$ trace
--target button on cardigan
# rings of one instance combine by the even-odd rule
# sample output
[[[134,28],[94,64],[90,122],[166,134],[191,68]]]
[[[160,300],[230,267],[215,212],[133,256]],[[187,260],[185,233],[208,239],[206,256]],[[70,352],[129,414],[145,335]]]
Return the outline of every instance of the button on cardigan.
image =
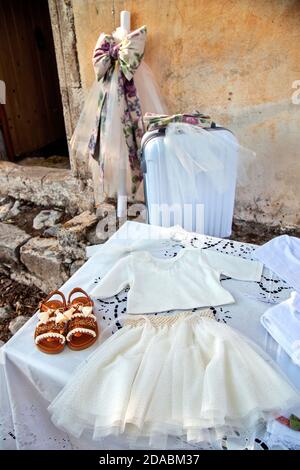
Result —
[[[234,303],[234,298],[220,283],[221,273],[239,280],[250,281],[259,281],[261,277],[263,266],[260,262],[247,260],[214,251],[197,248],[186,248],[181,250],[176,257],[164,259],[154,257],[147,251],[134,252],[119,260],[90,293],[96,298],[101,299],[110,297],[118,293],[126,287],[130,287],[127,299],[127,313],[132,314],[153,313],[178,309],[189,309]]]

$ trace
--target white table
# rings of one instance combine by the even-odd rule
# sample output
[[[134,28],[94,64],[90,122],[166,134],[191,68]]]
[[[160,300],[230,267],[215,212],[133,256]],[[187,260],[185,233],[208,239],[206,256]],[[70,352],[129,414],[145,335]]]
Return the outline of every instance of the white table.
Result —
[[[77,441],[55,428],[50,420],[47,409],[49,404],[65,384],[78,365],[88,357],[94,349],[98,347],[98,342],[87,350],[76,352],[66,348],[60,355],[44,355],[34,346],[33,337],[37,319],[35,314],[1,349],[0,384],[0,449],[60,449],[101,448],[97,443]],[[215,314],[217,319],[234,327],[254,341],[273,357],[293,382],[300,390],[300,377],[299,370],[260,325],[260,317],[270,305],[267,301],[281,301],[289,297],[290,289],[284,282],[265,269],[261,283],[248,283],[227,279],[222,281],[224,285],[234,296],[236,304],[215,308]],[[80,286],[88,292],[105,272],[100,260],[92,256],[61,288],[66,296],[73,287]],[[126,305],[126,291],[105,302],[95,305],[100,326],[110,333],[120,327],[118,319],[124,313]],[[254,246],[246,244],[197,235],[197,240],[191,234],[191,244],[247,258],[253,257]],[[136,239],[147,238],[150,233],[162,236],[164,229],[134,222],[126,222],[113,237]],[[165,249],[156,253],[157,256],[171,256],[181,248],[179,243],[171,241]],[[103,448],[118,449],[127,449],[121,438],[116,439],[108,439]],[[97,251],[97,247],[89,249],[90,253]]]

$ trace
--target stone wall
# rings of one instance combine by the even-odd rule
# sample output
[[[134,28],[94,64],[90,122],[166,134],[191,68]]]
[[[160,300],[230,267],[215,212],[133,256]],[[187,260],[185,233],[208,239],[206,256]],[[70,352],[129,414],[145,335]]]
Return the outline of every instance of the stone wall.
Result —
[[[73,177],[69,170],[57,170],[49,168],[20,166],[5,162],[0,162],[0,272],[22,284],[35,286],[45,293],[61,286],[86,260],[86,249],[87,245],[103,243],[125,220],[117,220],[114,202],[103,204],[95,210],[92,188],[85,186],[81,180]],[[143,209],[140,205],[132,205],[129,210],[131,220],[145,221]]]
[[[60,207],[46,209],[24,200],[17,200],[10,197],[0,198],[0,272],[5,273],[11,278],[23,284],[32,285],[37,287],[46,293],[61,286],[86,260],[86,246],[91,243],[100,243],[106,240],[108,235],[103,231],[96,231],[99,222],[107,223],[105,211],[95,213],[87,210],[73,217]],[[113,206],[106,206],[107,212],[115,210]]]
[[[70,216],[61,206],[47,209],[29,202],[8,197],[0,198],[0,271],[6,274],[13,279],[23,284],[32,285],[37,287],[46,293],[61,286],[84,262],[86,257],[85,250],[88,240],[89,231],[96,225],[99,219],[96,214],[89,211],[85,211],[74,217]]]
[[[119,23],[119,13],[123,8],[132,11],[132,29],[146,23],[149,31],[145,59],[154,72],[171,112],[201,110],[212,115],[214,120],[233,130],[242,144],[253,149],[258,155],[250,167],[248,185],[238,188],[236,210],[235,214],[237,218],[284,226],[300,226],[300,182],[299,138],[300,105],[292,104],[293,82],[300,79],[299,45],[300,35],[300,2],[296,0],[268,0],[264,1],[240,0],[138,0],[49,0],[62,90],[68,124],[69,134],[74,127],[84,98],[94,78],[91,60],[94,45],[101,31],[111,32]],[[73,171],[78,171],[73,161]]]
[[[46,293],[51,290],[61,286],[85,260],[85,248],[88,243],[89,231],[93,229],[102,216],[100,211],[97,216],[94,211],[94,203],[93,190],[79,179],[73,177],[70,170],[59,170],[43,167],[28,167],[6,162],[0,162],[0,271],[4,271],[7,275],[23,284],[34,285]],[[104,241],[93,236],[93,243]]]

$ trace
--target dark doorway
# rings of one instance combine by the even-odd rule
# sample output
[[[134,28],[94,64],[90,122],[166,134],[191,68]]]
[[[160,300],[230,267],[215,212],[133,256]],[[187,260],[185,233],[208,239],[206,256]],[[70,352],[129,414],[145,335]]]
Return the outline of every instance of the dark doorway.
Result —
[[[10,150],[10,159],[17,161],[25,157],[41,157],[45,158],[55,155],[68,156],[66,137],[53,38],[50,17],[47,0],[0,0],[0,80],[4,80],[6,87],[6,101],[3,111],[9,134],[9,139],[13,149],[13,157]]]

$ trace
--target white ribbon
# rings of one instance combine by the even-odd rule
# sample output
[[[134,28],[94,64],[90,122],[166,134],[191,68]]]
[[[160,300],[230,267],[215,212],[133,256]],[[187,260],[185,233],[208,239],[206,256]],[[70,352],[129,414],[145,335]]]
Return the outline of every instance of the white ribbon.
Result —
[[[77,309],[79,312],[79,313],[83,314],[84,317],[87,317],[91,315],[93,310],[93,307],[91,306],[86,306],[78,305]]]
[[[60,310],[54,309],[50,309],[50,308],[45,311],[39,311],[38,316],[39,319],[41,323],[47,323],[50,317],[51,316]]]
[[[63,322],[65,323],[71,319],[72,315],[76,308],[72,307],[71,308],[65,311],[66,312],[61,312],[57,313],[55,321],[57,323]]]
[[[92,314],[93,308],[92,306],[86,306],[78,305],[77,307],[73,306],[64,312],[62,312],[58,309],[48,309],[45,311],[41,311],[38,313],[38,317],[41,323],[42,323],[46,324],[49,320],[52,315],[53,317],[53,321],[55,317],[55,322],[58,323],[63,322],[67,322],[71,319],[74,312],[77,311],[82,314],[85,318]]]

